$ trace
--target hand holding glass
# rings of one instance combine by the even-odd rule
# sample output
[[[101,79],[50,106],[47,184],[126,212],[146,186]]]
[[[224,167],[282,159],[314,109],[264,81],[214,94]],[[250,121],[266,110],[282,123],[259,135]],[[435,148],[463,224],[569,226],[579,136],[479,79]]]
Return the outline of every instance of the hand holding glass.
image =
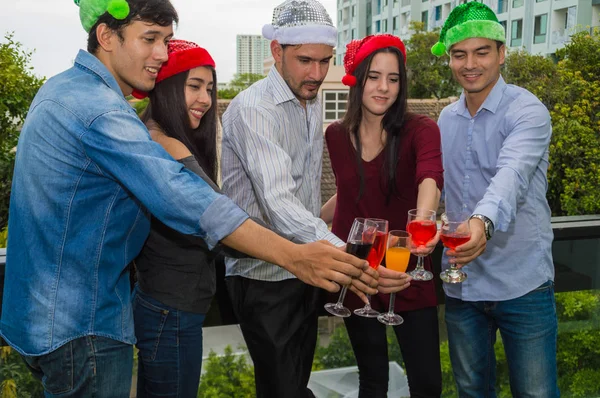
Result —
[[[405,231],[398,230],[394,230],[389,232],[388,236],[386,258],[386,268],[399,272],[405,272],[409,262],[410,256],[411,234]],[[395,293],[391,293],[390,298],[389,309],[387,313],[379,315],[377,319],[383,324],[393,326],[402,324],[404,320],[401,316],[394,313]]]
[[[387,246],[388,222],[387,220],[381,219],[369,218],[369,220],[376,224],[376,234],[375,239],[367,259],[370,267],[376,269],[381,263],[385,255]],[[370,303],[370,295],[367,294],[367,302],[363,308],[357,309],[353,313],[357,315],[369,318],[374,318],[380,315],[378,311],[372,309]]]
[[[355,256],[361,259],[366,259],[374,242],[376,235],[376,224],[371,221],[371,220],[363,218],[355,218],[355,219],[350,230],[346,246],[346,252]],[[350,310],[343,305],[343,301],[347,292],[348,286],[343,286],[338,299],[336,303],[327,303],[324,307],[330,314],[340,317],[349,317],[351,314]]]
[[[425,209],[413,209],[408,212],[407,230],[411,235],[412,242],[414,246],[419,247],[425,246],[428,243],[435,237],[437,232],[436,217],[436,211]],[[433,278],[433,274],[429,271],[425,270],[423,266],[423,260],[426,255],[417,255],[418,259],[417,264],[414,270],[408,273],[414,280],[421,281],[428,281]]]
[[[442,215],[441,239],[444,246],[452,250],[470,240],[471,236],[469,225],[470,214],[462,212],[447,212]],[[447,283],[461,283],[467,278],[467,274],[464,271],[457,269],[455,264],[451,264],[449,268],[444,271],[440,274],[440,278]]]

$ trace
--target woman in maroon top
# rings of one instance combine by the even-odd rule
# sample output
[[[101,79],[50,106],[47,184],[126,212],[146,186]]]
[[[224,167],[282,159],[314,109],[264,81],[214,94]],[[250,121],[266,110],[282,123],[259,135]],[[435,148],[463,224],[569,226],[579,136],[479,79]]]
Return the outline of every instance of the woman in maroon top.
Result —
[[[346,73],[342,81],[350,87],[348,106],[344,119],[329,126],[326,131],[326,140],[337,185],[337,194],[322,208],[322,218],[327,222],[333,221],[333,232],[340,237],[347,236],[355,216],[388,219],[390,230],[406,228],[408,210],[416,208],[437,209],[443,182],[440,135],[437,123],[426,117],[407,113],[407,81],[405,63],[406,57],[404,43],[393,35],[374,35],[348,44],[344,62]],[[402,325],[394,327],[406,368],[411,397],[439,397],[441,393],[441,377],[436,292],[433,281],[424,282],[412,281],[407,289],[410,276],[380,268],[380,285],[385,286],[386,278],[406,279],[405,289],[396,295],[395,309],[406,320]],[[365,318],[354,315],[344,319],[359,367],[360,389],[359,397],[387,397],[388,377],[388,354],[385,326],[375,318]],[[382,313],[388,308],[389,294],[378,294],[372,298],[372,307]],[[344,304],[351,309],[362,307],[363,303],[355,294],[349,293]],[[416,266],[416,256],[411,256],[409,270]],[[425,268],[431,270],[431,260],[429,256],[425,260]],[[434,246],[433,242],[426,250],[431,251]]]

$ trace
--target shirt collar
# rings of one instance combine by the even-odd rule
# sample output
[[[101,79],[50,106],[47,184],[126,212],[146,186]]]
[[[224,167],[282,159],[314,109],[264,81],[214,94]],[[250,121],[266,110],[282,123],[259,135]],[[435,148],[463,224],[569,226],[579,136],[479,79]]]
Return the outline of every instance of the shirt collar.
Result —
[[[485,109],[495,114],[502,99],[503,94],[507,86],[502,76],[500,75],[498,80],[482,104],[477,112],[478,113],[481,109]],[[466,100],[465,95],[463,90],[459,99],[455,105],[453,109],[458,115],[465,115],[469,118],[471,118],[466,105]]]
[[[290,88],[286,82],[283,78],[279,73],[275,66],[272,66],[267,76],[267,78],[273,88],[273,96],[275,104],[279,105],[285,102],[291,101],[295,101],[299,105],[301,105],[300,102]],[[308,107],[316,101],[316,97],[314,100],[306,101]]]
[[[92,73],[98,76],[105,84],[118,93],[123,97],[123,93],[115,78],[108,70],[104,64],[95,56],[83,50],[80,50],[76,57],[75,61],[75,65],[88,70]]]

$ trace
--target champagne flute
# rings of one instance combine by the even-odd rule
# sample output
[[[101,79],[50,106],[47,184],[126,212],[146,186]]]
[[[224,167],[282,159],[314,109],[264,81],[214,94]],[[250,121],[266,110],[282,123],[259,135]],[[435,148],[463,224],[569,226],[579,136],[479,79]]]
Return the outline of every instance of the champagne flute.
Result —
[[[471,236],[469,224],[470,214],[465,212],[447,212],[442,215],[441,237],[440,237],[444,246],[452,250],[461,245],[469,241]],[[444,271],[440,274],[440,278],[447,283],[461,283],[467,278],[467,274],[463,270],[457,269],[455,264],[451,264],[449,268]]]
[[[424,246],[434,238],[437,232],[436,217],[436,212],[432,210],[418,208],[416,209],[409,210],[408,215],[407,230],[411,235],[412,243],[418,247]],[[428,281],[433,278],[433,274],[429,271],[425,270],[423,266],[423,260],[426,255],[417,255],[417,263],[416,268],[408,273],[412,278],[413,280],[422,281]]]
[[[388,221],[383,219],[370,218],[367,220],[370,220],[376,224],[376,234],[374,242],[367,258],[370,267],[376,269],[381,263],[385,255],[387,246]],[[369,318],[374,318],[378,316],[379,312],[371,308],[370,301],[370,295],[367,294],[367,302],[363,308],[357,309],[353,313],[357,315]]]
[[[386,260],[386,267],[392,270],[400,272],[405,272],[409,262],[410,256],[411,234],[405,231],[399,230],[393,230],[388,233]],[[395,293],[391,293],[390,298],[389,309],[387,313],[381,314],[376,318],[381,322],[386,325],[394,326],[402,324],[404,321],[402,317],[394,313]]]
[[[376,234],[376,224],[371,221],[371,220],[363,218],[355,218],[355,219],[350,230],[346,246],[346,252],[355,256],[361,259],[366,259],[372,247]],[[350,310],[343,305],[343,301],[348,290],[348,286],[343,286],[338,299],[336,303],[327,303],[324,307],[327,311],[333,315],[340,317],[349,317],[351,314]]]

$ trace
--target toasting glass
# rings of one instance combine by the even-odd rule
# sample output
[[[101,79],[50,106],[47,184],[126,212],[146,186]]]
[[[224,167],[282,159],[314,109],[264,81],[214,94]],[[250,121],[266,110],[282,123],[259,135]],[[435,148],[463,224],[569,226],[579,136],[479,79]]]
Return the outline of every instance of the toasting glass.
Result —
[[[434,238],[437,232],[436,217],[436,212],[432,210],[416,208],[408,211],[407,230],[411,235],[413,245],[420,247],[425,245]],[[422,281],[428,281],[433,278],[433,274],[429,271],[425,270],[423,266],[423,260],[426,255],[417,255],[417,264],[414,270],[408,273],[412,278],[413,280]]]
[[[383,219],[369,218],[369,220],[376,224],[376,234],[374,242],[367,258],[370,267],[375,269],[379,266],[385,255],[387,246],[388,221]],[[378,316],[379,312],[371,308],[370,301],[370,295],[367,294],[367,302],[363,308],[357,309],[353,313],[357,315],[369,318],[374,318]]]
[[[393,230],[388,233],[386,260],[386,268],[400,272],[405,272],[409,262],[411,251],[410,252],[411,242],[411,234],[405,231],[399,230]],[[404,321],[402,317],[394,313],[395,293],[390,293],[390,299],[389,308],[387,313],[381,314],[376,318],[383,324],[393,326],[402,324]]]
[[[470,213],[462,212],[445,212],[441,218],[442,222],[440,239],[441,239],[444,246],[452,250],[461,245],[469,241],[471,237],[470,229],[469,225]],[[449,268],[444,271],[440,274],[440,278],[447,283],[461,283],[467,278],[467,274],[464,271],[457,269],[455,264],[451,264]]]
[[[346,252],[355,256],[361,259],[366,259],[370,251],[376,236],[376,224],[369,219],[361,218],[355,218],[355,219],[350,230],[346,246]],[[324,307],[330,314],[340,317],[349,317],[351,314],[350,310],[343,305],[343,301],[348,290],[348,286],[343,286],[338,299],[336,303],[327,303]]]

